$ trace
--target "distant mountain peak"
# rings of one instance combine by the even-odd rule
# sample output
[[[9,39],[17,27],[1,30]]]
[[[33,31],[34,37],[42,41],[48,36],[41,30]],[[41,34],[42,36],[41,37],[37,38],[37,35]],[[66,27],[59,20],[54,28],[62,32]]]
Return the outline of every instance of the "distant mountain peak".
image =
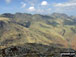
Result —
[[[14,16],[14,14],[9,13],[5,13],[1,15],[2,17],[13,18]]]
[[[57,18],[70,18],[67,14],[61,13],[54,13],[50,15],[53,16]]]

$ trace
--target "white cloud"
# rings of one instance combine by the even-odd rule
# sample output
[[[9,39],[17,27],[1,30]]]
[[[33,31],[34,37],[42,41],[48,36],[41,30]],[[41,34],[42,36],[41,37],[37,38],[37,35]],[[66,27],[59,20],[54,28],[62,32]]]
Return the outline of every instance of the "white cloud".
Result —
[[[41,5],[45,6],[46,5],[49,3],[46,1],[42,1]]]
[[[46,9],[38,9],[37,8],[36,13],[41,14],[45,14],[43,13],[47,14],[50,14],[52,9],[50,8]]]
[[[76,2],[76,0],[69,0],[69,2]]]
[[[53,12],[54,10],[54,12],[67,13],[67,14],[71,13],[72,14],[76,9],[76,0],[68,0],[67,2],[61,3],[55,3],[53,4],[54,8]]]
[[[10,0],[5,0],[7,4],[8,2],[8,4],[12,1]]]
[[[29,11],[35,11],[36,10],[34,6],[30,6],[32,7],[29,7]]]
[[[76,6],[76,0],[68,0],[67,2],[61,3],[55,3],[54,6],[59,7],[72,7]]]
[[[51,11],[53,9],[49,8],[48,11]]]
[[[27,5],[23,2],[21,2],[22,6],[21,8],[25,8],[26,6]]]
[[[57,7],[65,7],[72,6],[76,6],[76,3],[58,3],[54,5]]]
[[[26,3],[32,6],[34,6],[40,1],[38,0],[24,0]]]

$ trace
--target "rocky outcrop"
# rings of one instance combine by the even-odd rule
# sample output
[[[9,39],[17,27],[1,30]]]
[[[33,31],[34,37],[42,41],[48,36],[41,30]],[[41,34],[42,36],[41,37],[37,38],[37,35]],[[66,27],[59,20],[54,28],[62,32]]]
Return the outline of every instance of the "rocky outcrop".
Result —
[[[75,52],[75,50],[67,48],[68,49],[64,48],[61,48],[50,46],[38,44],[32,43],[34,44],[28,43],[30,44],[26,44],[21,46],[13,46],[3,49],[0,50],[0,55],[3,57],[51,57],[52,56],[57,57],[61,57],[61,52],[70,52],[68,53],[73,52]]]

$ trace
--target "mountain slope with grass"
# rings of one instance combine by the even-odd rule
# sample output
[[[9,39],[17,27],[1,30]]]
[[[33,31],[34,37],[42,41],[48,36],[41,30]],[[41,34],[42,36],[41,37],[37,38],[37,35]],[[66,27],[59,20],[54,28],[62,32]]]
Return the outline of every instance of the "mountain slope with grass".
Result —
[[[54,44],[61,45],[61,47],[72,48],[71,43],[73,44],[73,39],[75,39],[76,35],[76,20],[75,22],[76,18],[74,17],[72,17],[65,14],[55,13],[54,13],[51,15],[47,15],[33,14],[35,15],[30,14],[20,13],[13,14],[7,13],[3,13],[5,14],[0,15],[0,47],[3,48],[9,47],[13,45],[14,46],[23,44],[28,43],[33,43],[47,45]],[[74,48],[76,48],[75,45]]]

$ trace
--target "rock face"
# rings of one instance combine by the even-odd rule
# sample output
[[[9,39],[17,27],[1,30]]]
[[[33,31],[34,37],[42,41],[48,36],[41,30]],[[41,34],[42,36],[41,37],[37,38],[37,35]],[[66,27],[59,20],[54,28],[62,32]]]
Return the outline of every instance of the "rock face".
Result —
[[[0,20],[0,38],[3,34],[3,33],[9,29],[9,26],[6,21],[4,21]]]
[[[3,21],[0,21],[0,28],[3,28],[5,24]]]
[[[61,52],[76,52],[72,49],[68,49],[70,48],[65,49],[67,48],[62,48],[50,46],[38,44],[33,44],[35,43],[31,44],[28,44],[20,46],[13,46],[8,48],[2,49],[0,55],[3,57],[41,57],[39,56],[45,57],[43,56],[48,57],[53,56],[56,57],[54,56],[58,57],[61,57]],[[40,50],[40,48],[41,48],[41,49]]]
[[[0,21],[0,29],[6,29],[8,26],[6,22],[4,21]]]

